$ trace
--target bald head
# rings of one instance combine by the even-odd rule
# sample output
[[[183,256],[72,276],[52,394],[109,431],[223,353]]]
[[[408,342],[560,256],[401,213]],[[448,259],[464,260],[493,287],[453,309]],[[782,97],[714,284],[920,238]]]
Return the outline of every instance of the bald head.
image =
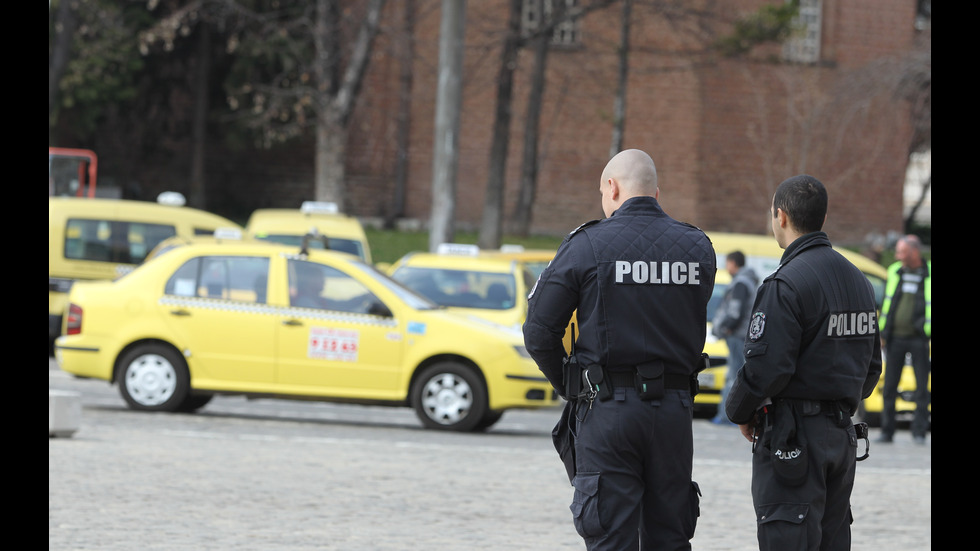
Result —
[[[616,154],[606,165],[601,175],[600,188],[603,210],[607,217],[611,215],[627,199],[638,196],[651,196],[656,198],[659,193],[656,168],[652,159],[646,152],[636,149],[629,149]]]

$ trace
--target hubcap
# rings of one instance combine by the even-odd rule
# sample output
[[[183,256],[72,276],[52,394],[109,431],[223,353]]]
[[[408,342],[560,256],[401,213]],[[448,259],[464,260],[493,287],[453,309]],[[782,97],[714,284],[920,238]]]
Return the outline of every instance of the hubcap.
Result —
[[[175,369],[169,361],[160,355],[152,354],[147,354],[139,357],[127,367],[125,383],[128,393],[135,401],[144,406],[154,406],[162,404],[173,396],[177,384]]]
[[[445,425],[455,424],[467,416],[472,406],[473,400],[471,389],[466,381],[451,374],[442,374],[431,379],[425,386],[422,397],[422,403],[428,417],[438,423]]]

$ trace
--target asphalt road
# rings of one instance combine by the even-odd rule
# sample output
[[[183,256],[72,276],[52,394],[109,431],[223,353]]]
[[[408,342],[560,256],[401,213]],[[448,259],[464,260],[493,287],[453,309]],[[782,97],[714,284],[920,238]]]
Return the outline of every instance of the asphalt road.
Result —
[[[585,547],[573,528],[568,507],[573,493],[549,438],[559,410],[509,411],[488,433],[458,434],[423,429],[411,410],[308,402],[217,397],[197,414],[140,413],[128,410],[115,388],[102,381],[78,380],[64,373],[49,359],[50,389],[79,392],[83,404],[79,428],[71,437],[49,438],[49,549],[54,550],[321,550],[581,550]],[[927,446],[916,446],[907,431],[901,431],[893,444],[872,444],[870,459],[859,463],[853,497],[853,550],[923,551],[931,548],[931,434]],[[749,446],[736,429],[695,420],[695,478],[702,489],[701,514],[693,544],[694,549],[751,551],[757,548],[751,499]]]

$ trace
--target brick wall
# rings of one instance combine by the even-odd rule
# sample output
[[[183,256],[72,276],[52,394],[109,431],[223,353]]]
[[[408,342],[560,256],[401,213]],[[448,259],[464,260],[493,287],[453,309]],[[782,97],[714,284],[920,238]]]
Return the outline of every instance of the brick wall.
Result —
[[[831,199],[827,230],[835,241],[858,244],[870,231],[900,230],[909,127],[901,105],[882,92],[842,91],[870,61],[911,48],[915,2],[908,0],[824,0],[823,63],[817,68],[772,64],[764,57],[779,48],[764,48],[751,59],[727,60],[692,54],[699,46],[690,33],[639,3],[635,7],[624,147],[646,149],[658,165],[663,205],[669,214],[712,231],[768,232],[768,208],[774,186],[787,177],[802,172],[813,174],[829,187]],[[602,216],[596,187],[610,147],[620,8],[616,5],[583,21],[581,49],[552,50],[548,60],[547,81],[541,124],[539,182],[531,232],[562,235],[585,221]],[[468,2],[456,204],[457,229],[478,227],[482,215],[495,107],[501,19],[506,10],[502,0]],[[398,59],[395,45],[384,36],[378,42],[352,124],[347,164],[350,210],[358,216],[380,216],[391,210],[395,174]],[[312,139],[264,152],[237,153],[213,147],[207,164],[213,210],[245,211],[266,206],[296,206],[313,193]],[[439,0],[418,0],[406,216],[428,221],[431,197],[432,151],[438,59]],[[520,176],[522,136],[531,53],[522,52],[515,78],[513,116],[505,186],[504,214],[512,213]],[[745,10],[762,5],[761,1],[745,0],[723,4]],[[384,20],[392,26],[401,12],[390,3]]]

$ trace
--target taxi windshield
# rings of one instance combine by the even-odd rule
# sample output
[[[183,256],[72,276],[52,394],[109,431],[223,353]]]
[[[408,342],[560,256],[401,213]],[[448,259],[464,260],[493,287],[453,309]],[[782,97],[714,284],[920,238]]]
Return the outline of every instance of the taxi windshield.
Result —
[[[432,301],[426,297],[394,280],[386,274],[374,266],[365,262],[359,261],[351,261],[350,264],[378,282],[395,294],[409,306],[412,308],[420,310],[426,310],[442,308],[442,306]]]
[[[424,295],[434,302],[443,306],[499,310],[505,310],[515,307],[516,285],[514,275],[509,273],[418,267],[401,267],[392,274],[392,278],[410,288]]]

